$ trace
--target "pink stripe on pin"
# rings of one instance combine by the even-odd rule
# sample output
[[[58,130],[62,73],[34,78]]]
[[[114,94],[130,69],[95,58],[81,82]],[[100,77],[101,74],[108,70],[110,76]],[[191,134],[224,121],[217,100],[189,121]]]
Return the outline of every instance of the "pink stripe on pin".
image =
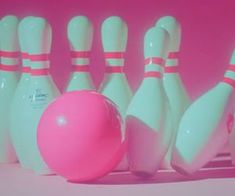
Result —
[[[84,65],[80,66],[82,65],[77,66],[79,65],[74,65],[73,67],[73,71],[76,72],[88,72],[89,70],[89,66],[88,65]]]
[[[170,67],[165,67],[164,69],[164,73],[177,73],[178,71],[178,66],[168,66]]]
[[[29,54],[25,52],[22,52],[21,55],[22,58],[25,59],[29,59]]]
[[[70,56],[71,54],[71,58],[89,58],[90,56],[90,51],[71,51]]]
[[[19,56],[19,52],[17,51],[18,52],[14,51],[0,51],[0,53],[1,57],[12,58],[17,58]]]
[[[33,61],[48,61],[49,59],[49,54],[30,54],[28,55],[30,60]]]
[[[234,71],[235,73],[235,65],[231,64],[230,63],[228,70],[230,71]]]
[[[49,73],[49,69],[48,68],[44,68],[42,69],[31,69],[31,75],[34,76],[39,76],[48,75]]]
[[[21,70],[22,73],[31,73],[31,68],[29,67],[22,67]]]
[[[224,82],[230,85],[234,88],[235,88],[235,81],[234,80],[230,78],[224,77],[223,79],[223,83]]]
[[[162,66],[164,63],[165,62],[163,58],[159,57],[149,57],[151,58],[147,58],[144,60],[144,64],[146,65],[151,64],[156,64]]]
[[[170,52],[168,55],[168,59],[178,59],[179,53],[180,52]]]
[[[114,59],[119,59],[123,58],[124,54],[123,52],[105,52],[104,54],[106,59],[111,59],[109,58]]]
[[[121,66],[107,66],[106,69],[106,73],[123,73],[123,67]]]
[[[18,70],[18,65],[8,65],[0,64],[0,70],[6,71],[13,72]]]
[[[144,76],[145,77],[150,77],[161,78],[162,76],[163,75],[159,72],[155,71],[149,71],[145,73]]]

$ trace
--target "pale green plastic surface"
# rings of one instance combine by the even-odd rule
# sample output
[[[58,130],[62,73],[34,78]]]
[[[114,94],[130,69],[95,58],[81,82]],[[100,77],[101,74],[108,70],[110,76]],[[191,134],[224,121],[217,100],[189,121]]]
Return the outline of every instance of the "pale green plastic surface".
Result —
[[[173,122],[173,133],[172,138],[171,145],[165,158],[162,167],[165,168],[171,168],[170,164],[171,160],[172,151],[177,133],[178,127],[179,122],[185,110],[189,105],[190,101],[189,97],[179,73],[165,73],[163,79],[163,83],[164,87],[170,106],[172,114]],[[156,26],[164,28],[169,34],[170,35],[169,52],[178,52],[180,48],[181,34],[181,28],[179,23],[174,17],[170,16],[165,16],[163,17],[162,17],[157,21]],[[178,65],[178,59],[167,59],[166,62],[166,66],[173,66]]]
[[[229,101],[232,97],[233,87],[223,82],[219,82],[216,86],[204,94],[193,102],[187,109],[183,115],[179,125],[178,136],[177,135],[175,150],[179,152],[180,157],[175,157],[173,164],[180,168],[184,168],[185,172],[192,173],[201,167],[208,161],[215,156],[227,141],[228,137],[227,124],[227,115],[234,109],[228,106]],[[234,80],[235,80],[235,76],[234,72],[226,71],[225,76]],[[229,63],[234,64],[235,62],[235,50]]]
[[[99,89],[99,92],[106,96],[113,101],[116,105],[121,114],[122,118],[125,119],[126,111],[132,97],[132,92],[125,74],[121,73],[114,73],[112,74],[106,73]],[[102,24],[101,34],[102,38],[102,43],[104,52],[125,52],[126,48],[128,33],[128,28],[126,23],[119,17],[115,16],[111,16],[105,20]],[[124,66],[124,59],[106,59],[106,66]],[[126,170],[128,167],[126,156],[117,167],[116,170]],[[122,133],[124,138],[125,134],[125,127]]]
[[[127,113],[127,119],[135,119],[136,123],[138,122],[148,127],[147,132],[143,133],[143,131],[139,130],[133,130],[133,138],[129,138],[129,142],[132,139],[129,153],[130,161],[132,164],[131,172],[137,172],[146,173],[150,175],[154,174],[159,167],[161,162],[169,147],[172,133],[171,113],[169,109],[168,101],[164,90],[161,78],[149,77],[145,77],[136,92],[128,108]],[[145,58],[156,57],[165,58],[167,54],[169,41],[169,35],[166,30],[160,27],[154,27],[149,29],[145,35],[144,44],[144,50]],[[144,152],[143,149],[142,143],[149,143],[146,141],[141,141],[141,139],[148,138],[148,134],[154,134],[155,141],[151,141],[152,146],[149,147],[148,152]],[[162,72],[160,65],[148,64],[150,65],[145,65],[145,72],[152,70],[155,66],[155,70]],[[132,127],[128,127],[128,129],[132,130]],[[142,132],[143,135],[137,135]],[[153,153],[150,156],[150,152],[155,152]],[[147,68],[151,66],[151,69]]]
[[[11,101],[13,97],[15,89],[17,85],[18,81],[18,72],[11,72],[0,70],[0,109],[1,107],[0,114],[0,163],[7,163],[16,162],[17,158],[10,138],[10,134],[9,113]],[[0,24],[0,49],[4,51],[12,51],[14,52],[18,50],[17,32],[18,22],[18,18],[11,15],[9,15],[2,18]],[[1,63],[9,66],[14,65],[18,62],[18,58],[5,58],[1,57]]]
[[[71,51],[90,51],[91,49],[93,38],[93,26],[91,22],[87,17],[83,16],[75,16],[69,21],[67,29],[67,34],[70,46]],[[89,72],[72,72],[71,74],[65,91],[83,90],[84,89],[93,90],[95,89],[91,76]],[[76,62],[80,64],[79,66],[89,64],[89,58],[78,58],[77,57]]]
[[[132,97],[132,93],[125,75],[126,74],[114,73],[112,74],[106,74],[102,83],[99,91],[103,94],[109,98],[117,105],[119,110],[121,113],[122,117],[125,117],[126,110],[129,103]],[[115,16],[107,18],[103,23],[102,26],[102,41],[103,47],[105,52],[124,52],[126,47],[127,37],[127,26],[124,21],[120,18]],[[111,62],[115,65],[115,60],[118,61],[116,59]],[[124,66],[124,64],[119,64],[120,66]],[[109,66],[111,66],[110,63]]]
[[[147,77],[149,78],[144,78],[141,84],[137,90],[128,108],[127,115],[129,116],[133,116],[139,119],[149,126],[152,129],[156,131],[161,131],[165,123],[164,114],[166,110],[166,97],[161,79],[159,78]],[[145,58],[152,57],[160,57],[165,58],[166,56],[169,37],[168,33],[164,29],[160,28],[156,28],[152,27],[154,28],[149,29],[145,35],[144,44],[144,53]],[[155,65],[155,67],[161,67],[156,65]],[[148,67],[148,65],[144,67]]]
[[[41,116],[43,112],[47,105],[59,95],[59,91],[53,81],[50,75],[48,76],[31,76],[30,83],[28,89],[27,96],[27,104],[25,108],[25,112],[28,116],[28,120],[25,129],[27,133],[28,145],[30,148],[28,159],[32,168],[36,173],[41,174],[48,174],[52,173],[43,160],[40,154],[37,143],[37,126]],[[29,42],[28,49],[30,54],[42,54],[50,52],[51,42],[51,26],[44,18],[34,17],[32,24],[29,25],[28,30],[28,34],[27,38]],[[31,62],[31,68],[44,68],[49,67],[49,61],[45,62],[37,61],[39,62]]]
[[[25,108],[28,101],[27,96],[28,89],[30,81],[30,73],[22,73],[18,84],[14,94],[11,106],[10,115],[10,129],[12,141],[18,157],[18,159],[20,163],[23,168],[31,168],[30,161],[26,160],[28,159],[28,154],[30,149],[28,145],[27,144],[28,141],[26,129],[28,118],[29,113],[28,115],[25,111]],[[20,51],[28,53],[28,42],[27,44],[28,38],[27,40],[28,32],[27,34],[28,27],[33,20],[33,16],[29,16],[22,19],[19,24],[18,30],[18,34],[20,46]],[[28,59],[23,59],[22,62],[22,66],[25,67],[29,67],[30,65],[30,60]]]

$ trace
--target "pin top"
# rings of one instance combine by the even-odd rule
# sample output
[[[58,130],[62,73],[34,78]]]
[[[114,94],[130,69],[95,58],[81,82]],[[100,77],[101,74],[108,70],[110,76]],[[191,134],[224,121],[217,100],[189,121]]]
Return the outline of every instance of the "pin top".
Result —
[[[18,29],[18,33],[20,48],[22,53],[28,53],[28,35],[29,37],[28,29],[32,22],[33,22],[33,18],[35,17],[32,16],[29,16],[25,17],[20,21]]]
[[[145,59],[156,57],[164,59],[166,58],[167,51],[168,49],[169,39],[169,35],[167,32],[167,31],[160,27],[151,27],[146,33],[144,39],[144,55]]]
[[[127,38],[128,30],[127,24],[119,17],[117,16],[112,16],[108,18],[102,23],[102,33],[101,31],[102,37],[102,41],[104,52],[124,52],[126,49]]]
[[[169,34],[170,36],[170,40],[169,51],[172,52],[178,52],[179,50],[181,39],[181,28],[179,23],[174,17],[170,16],[165,16],[163,17],[162,17],[157,21],[155,26],[157,27],[161,27],[165,29]]]
[[[67,34],[70,45],[71,50],[74,51],[90,51],[91,49],[92,42],[93,38],[93,26],[90,20],[85,16],[74,16],[69,22],[67,28]]]
[[[0,40],[1,50],[4,51],[18,51],[19,47],[18,45],[18,41],[17,30],[19,21],[17,17],[12,15],[7,15],[1,19],[0,26]]]
[[[50,53],[51,45],[51,27],[47,21],[43,18],[39,17],[34,17],[32,20],[32,21],[28,27],[28,48],[30,55],[35,54],[46,54]]]

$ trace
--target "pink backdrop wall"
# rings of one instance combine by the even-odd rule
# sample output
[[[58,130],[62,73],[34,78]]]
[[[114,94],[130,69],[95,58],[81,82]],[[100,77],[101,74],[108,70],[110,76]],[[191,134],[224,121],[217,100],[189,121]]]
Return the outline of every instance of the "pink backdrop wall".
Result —
[[[100,37],[100,27],[103,20],[110,15],[119,15],[126,21],[129,27],[129,36],[126,57],[126,64],[125,71],[134,91],[142,79],[143,69],[143,40],[144,34],[149,27],[153,26],[156,20],[160,17],[166,15],[170,15],[174,16],[181,22],[183,35],[182,40],[180,58],[180,72],[190,95],[194,98],[213,85],[221,78],[225,69],[228,64],[230,56],[235,45],[235,2],[232,0],[197,0],[193,1],[181,0],[136,0],[138,1],[118,0],[56,0],[0,0],[0,17],[9,14],[15,14],[21,18],[27,15],[31,15],[42,16],[48,19],[52,26],[53,30],[53,41],[51,59],[51,72],[58,86],[62,89],[69,75],[70,67],[69,49],[66,36],[66,27],[67,23],[72,16],[79,15],[86,15],[91,19],[95,28],[95,32],[91,60],[91,69],[92,75],[97,86],[98,86],[102,79],[104,71],[104,62]]]

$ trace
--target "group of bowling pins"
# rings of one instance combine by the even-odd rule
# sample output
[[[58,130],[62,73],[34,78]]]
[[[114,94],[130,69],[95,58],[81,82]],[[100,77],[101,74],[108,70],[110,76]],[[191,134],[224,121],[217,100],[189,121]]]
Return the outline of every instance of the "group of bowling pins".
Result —
[[[155,26],[148,29],[144,37],[144,77],[137,91],[133,94],[123,70],[124,64],[124,57],[128,36],[128,26],[120,17],[111,16],[102,23],[101,30],[102,42],[106,65],[106,71],[103,82],[97,91],[108,97],[116,104],[125,123],[125,128],[122,133],[128,142],[127,152],[115,170],[129,170],[139,176],[146,177],[154,175],[158,169],[174,169],[183,174],[191,174],[201,168],[214,157],[230,138],[230,144],[235,150],[235,134],[233,128],[233,94],[233,89],[235,85],[235,51],[231,59],[230,65],[222,80],[213,88],[193,102],[191,102],[178,71],[178,55],[181,39],[181,28],[179,22],[171,16],[162,17],[156,22]],[[37,144],[37,126],[40,118],[47,105],[60,94],[49,73],[50,62],[49,58],[52,36],[52,30],[50,25],[44,18],[29,16],[20,20],[14,16],[4,16],[0,22],[0,47],[1,51],[0,80],[0,163],[9,163],[19,161],[23,168],[31,169],[40,174],[49,174],[54,173],[47,166],[40,154]],[[89,60],[93,37],[93,25],[86,16],[75,16],[69,22],[67,28],[67,35],[71,52],[71,63],[74,67],[64,92],[84,89],[96,90],[89,71]],[[20,58],[22,59],[21,76],[17,71]]]

